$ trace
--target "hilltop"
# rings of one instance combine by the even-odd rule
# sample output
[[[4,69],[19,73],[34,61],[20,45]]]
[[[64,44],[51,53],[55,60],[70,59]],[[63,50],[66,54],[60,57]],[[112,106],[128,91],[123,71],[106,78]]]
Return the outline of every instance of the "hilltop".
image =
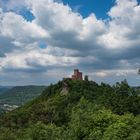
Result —
[[[20,140],[32,139],[43,140],[82,140],[114,140],[121,139],[119,140],[130,139],[140,139],[140,132],[139,134],[140,127],[140,109],[140,103],[139,90],[131,88],[125,80],[120,83],[116,83],[116,85],[112,86],[104,83],[98,84],[93,81],[84,80],[80,80],[64,79],[63,81],[59,81],[57,84],[51,85],[46,88],[41,95],[17,109],[1,117],[0,122],[1,129],[0,130],[1,135],[0,138],[3,139],[6,137],[9,139]],[[6,134],[10,134],[7,136]]]

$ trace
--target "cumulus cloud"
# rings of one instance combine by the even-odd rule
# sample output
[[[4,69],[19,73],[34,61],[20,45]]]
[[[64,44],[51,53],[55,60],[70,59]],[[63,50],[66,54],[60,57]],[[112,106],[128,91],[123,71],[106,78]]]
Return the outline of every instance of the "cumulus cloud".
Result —
[[[25,1],[23,0],[22,1],[16,0],[12,1],[14,0],[0,0],[0,6],[5,10],[15,10],[13,11],[21,10],[22,7],[27,6]]]
[[[136,0],[116,0],[115,4],[108,13],[109,19],[105,20],[97,19],[96,15],[92,13],[86,18],[82,17],[78,12],[74,12],[68,5],[64,5],[62,1],[44,0],[25,0],[21,1],[9,0],[5,2],[0,0],[0,49],[0,56],[1,74],[2,78],[6,74],[10,76],[11,72],[22,73],[25,82],[30,81],[29,78],[31,73],[40,73],[40,77],[44,75],[51,75],[55,80],[56,74],[48,72],[55,69],[59,70],[60,77],[64,71],[69,74],[71,68],[78,67],[89,73],[92,71],[96,73],[92,76],[94,77],[107,78],[113,75],[117,77],[121,75],[133,75],[136,73],[135,69],[139,66],[140,56],[139,58],[140,44],[140,31],[139,27],[140,23],[140,7]],[[27,21],[23,16],[18,14],[17,9],[20,10],[25,7],[36,17],[31,21]],[[40,48],[40,42],[45,43],[45,48]],[[41,81],[45,83],[45,79]]]
[[[4,35],[2,36],[10,38],[18,42],[23,43],[30,43],[42,38],[46,38],[48,35],[46,31],[42,28],[34,23],[28,22],[19,15],[16,14],[12,12],[7,12],[9,13],[4,13],[0,24],[1,24],[1,35]]]
[[[139,17],[140,13],[140,6],[139,6],[137,1],[135,0],[117,0],[115,6],[111,8],[111,9],[108,13],[111,19],[109,23],[109,26],[108,33],[102,36],[101,41],[104,41],[103,44],[106,44],[107,47],[114,49],[125,49],[133,47],[137,47],[140,43],[140,34],[139,25],[140,21]]]

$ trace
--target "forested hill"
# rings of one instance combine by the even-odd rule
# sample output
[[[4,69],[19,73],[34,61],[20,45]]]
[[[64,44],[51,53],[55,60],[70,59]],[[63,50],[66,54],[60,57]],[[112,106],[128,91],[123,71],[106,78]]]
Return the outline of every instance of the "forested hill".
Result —
[[[17,86],[5,91],[3,91],[3,92],[0,96],[0,103],[2,104],[17,105],[21,105],[28,101],[29,101],[40,95],[42,92],[46,87],[44,86],[35,86],[29,85],[31,86]]]
[[[0,86],[0,95],[7,91],[11,88],[13,87],[7,86]]]
[[[113,86],[108,85],[103,83],[100,85],[92,81],[84,81],[64,80],[66,81],[61,81],[54,85],[48,86],[39,97],[19,108],[7,114],[0,118],[0,139],[3,140],[7,139],[10,140],[29,140],[27,139],[36,140],[136,140],[140,139],[140,104],[139,89],[132,88],[124,81]]]

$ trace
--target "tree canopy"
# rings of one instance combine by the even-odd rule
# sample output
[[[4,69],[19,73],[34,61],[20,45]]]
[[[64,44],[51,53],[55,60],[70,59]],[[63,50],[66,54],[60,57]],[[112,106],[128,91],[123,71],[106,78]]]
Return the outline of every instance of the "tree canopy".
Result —
[[[7,114],[3,115],[0,119],[0,140],[64,140],[136,140],[140,139],[140,102],[139,89],[133,88],[129,86],[126,80],[123,81],[112,86],[104,83],[98,84],[93,81],[86,80],[80,81],[65,79],[65,81],[59,81],[57,84],[51,85],[46,88],[41,95],[32,101],[27,103],[23,106]],[[64,87],[64,82],[68,87],[68,94],[64,95],[60,94]]]

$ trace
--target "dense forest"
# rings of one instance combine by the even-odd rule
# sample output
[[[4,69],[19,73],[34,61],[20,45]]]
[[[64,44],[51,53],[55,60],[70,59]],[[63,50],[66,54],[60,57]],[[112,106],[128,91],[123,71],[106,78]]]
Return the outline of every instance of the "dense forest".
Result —
[[[48,86],[39,97],[27,103],[23,106],[11,112],[4,115],[0,118],[0,140],[139,140],[140,138],[140,90],[136,88],[131,88],[125,80],[112,86],[104,83],[98,84],[93,81],[88,81],[88,79],[81,81],[67,79],[60,81],[56,84]]]

